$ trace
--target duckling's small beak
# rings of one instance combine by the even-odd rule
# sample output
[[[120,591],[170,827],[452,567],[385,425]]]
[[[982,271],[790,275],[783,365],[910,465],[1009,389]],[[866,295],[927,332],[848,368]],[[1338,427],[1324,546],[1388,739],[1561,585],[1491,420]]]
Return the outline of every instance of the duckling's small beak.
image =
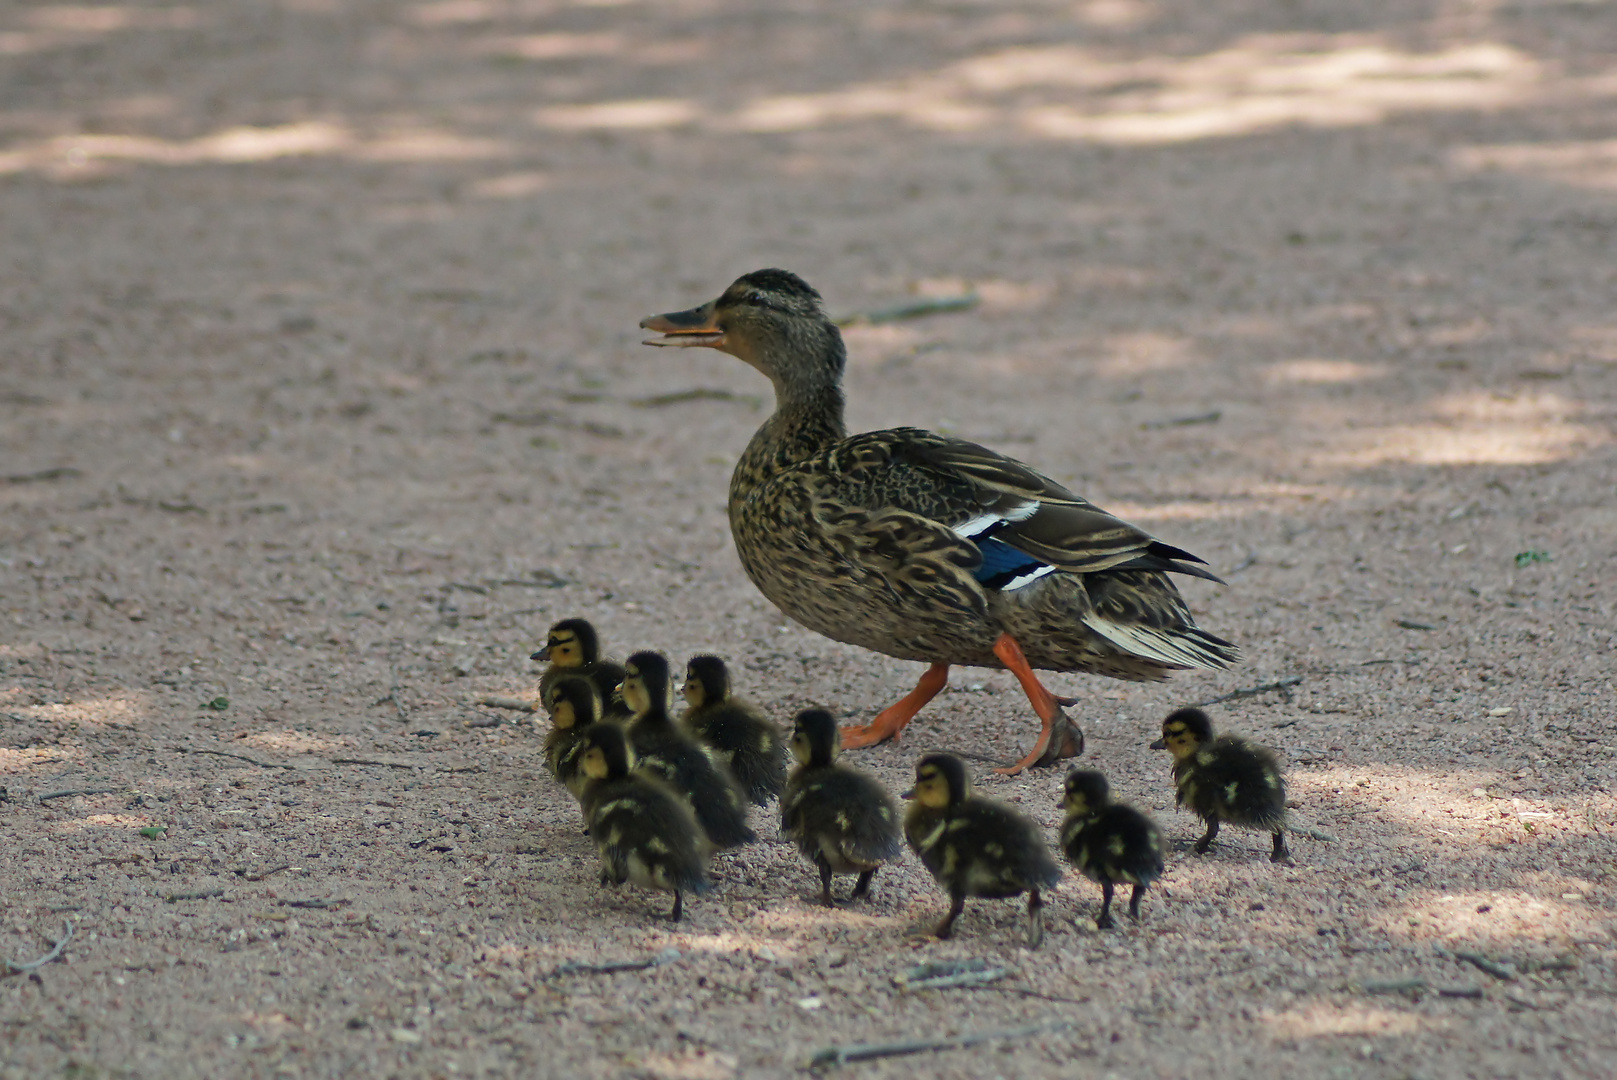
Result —
[[[912,787],[901,794],[901,798],[905,800],[910,800],[916,798],[916,789]]]
[[[533,661],[549,660],[549,650],[547,646],[531,654],[529,658]]]
[[[1159,738],[1159,739],[1150,744],[1149,743],[1149,748],[1155,750],[1163,750],[1167,749],[1166,745],[1165,738]]]
[[[665,336],[645,340],[643,344],[657,346],[690,347],[701,346],[719,348],[725,343],[725,333],[718,325],[715,317],[716,305],[715,301],[693,309],[651,316],[641,321],[639,327],[660,333]]]

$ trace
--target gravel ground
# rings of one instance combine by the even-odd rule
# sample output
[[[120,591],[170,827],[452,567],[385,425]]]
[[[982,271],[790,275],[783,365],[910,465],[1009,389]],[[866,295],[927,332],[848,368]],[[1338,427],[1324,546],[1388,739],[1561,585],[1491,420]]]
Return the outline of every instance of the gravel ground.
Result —
[[[1606,2],[1001,0],[991,3],[216,0],[205,5],[15,3],[0,12],[0,958],[31,961],[73,928],[58,960],[0,980],[0,1077],[624,1076],[697,1080],[792,1075],[822,1047],[1021,1030],[971,1047],[845,1066],[869,1077],[1605,1077],[1617,1072],[1617,726],[1614,648],[1617,440],[1617,20]],[[925,425],[1002,448],[1211,563],[1231,585],[1184,584],[1202,624],[1246,649],[1245,666],[1146,687],[1055,675],[1118,793],[1157,814],[1172,851],[1140,925],[1095,932],[1098,888],[1070,877],[1051,899],[1046,947],[1025,951],[1017,902],[974,902],[948,944],[916,938],[946,905],[913,857],[877,876],[872,902],[824,912],[812,875],[760,814],[761,843],[715,861],[717,888],[669,925],[663,896],[602,891],[572,804],[544,775],[531,717],[475,702],[534,693],[529,653],[555,618],[589,616],[615,651],[725,652],[744,692],[781,718],[812,702],[862,720],[909,688],[920,668],[827,641],[786,623],[742,578],[722,513],[730,464],[769,408],[764,380],[719,353],[642,349],[639,317],[708,300],[739,273],[772,264],[799,271],[842,313],[973,292],[975,309],[849,328],[851,426]],[[1211,707],[1217,721],[1281,752],[1300,824],[1293,866],[1269,865],[1264,836],[1228,831],[1207,858],[1189,853],[1199,825],[1173,809],[1166,756],[1146,749],[1168,709],[1251,689]],[[975,753],[982,789],[1056,828],[1058,771],[998,779],[986,764],[1021,755],[1037,723],[1005,673],[963,669],[898,743],[853,755],[897,789],[923,749]],[[1007,969],[987,988],[904,991],[892,979],[921,961],[971,959]],[[658,966],[612,973],[566,966],[656,959]]]

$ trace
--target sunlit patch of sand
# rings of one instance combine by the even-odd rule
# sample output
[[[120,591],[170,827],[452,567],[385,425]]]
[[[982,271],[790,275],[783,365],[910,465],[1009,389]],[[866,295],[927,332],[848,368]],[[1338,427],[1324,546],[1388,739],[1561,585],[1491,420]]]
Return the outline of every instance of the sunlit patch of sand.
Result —
[[[1385,365],[1338,359],[1306,358],[1280,362],[1270,365],[1264,372],[1264,377],[1269,381],[1280,383],[1311,384],[1335,384],[1364,381],[1383,377],[1388,373]]]
[[[1106,355],[1097,366],[1098,373],[1108,376],[1121,377],[1156,371],[1175,370],[1203,362],[1204,357],[1190,340],[1184,337],[1151,331],[1142,331],[1112,335],[1105,344]]]
[[[736,1074],[739,1059],[733,1055],[702,1047],[691,1047],[676,1053],[653,1053],[625,1063],[637,1065],[638,1069],[657,1077],[665,1077],[671,1080],[728,1080]]]
[[[270,751],[286,754],[322,754],[342,748],[347,744],[339,740],[327,739],[289,729],[257,732],[235,741],[243,744]]]
[[[1607,433],[1586,425],[1560,422],[1520,423],[1505,422],[1486,425],[1397,425],[1372,429],[1358,429],[1342,441],[1348,448],[1316,457],[1320,464],[1356,467],[1393,463],[1428,465],[1530,465],[1559,461],[1610,442]]]
[[[698,120],[701,112],[694,103],[681,99],[668,98],[635,100],[542,108],[534,114],[534,122],[541,127],[577,131],[600,130],[640,130],[665,129],[686,126]]]
[[[1389,1009],[1357,1004],[1341,1005],[1325,1002],[1317,1002],[1289,1011],[1264,1015],[1262,1019],[1272,1037],[1283,1040],[1307,1039],[1328,1036],[1381,1036],[1407,1034],[1420,1029],[1447,1026],[1443,1021]]]
[[[18,707],[12,709],[16,714],[54,725],[62,726],[83,725],[93,727],[132,728],[152,713],[148,696],[143,691],[82,701]]]
[[[1451,943],[1564,943],[1568,936],[1602,939],[1614,912],[1590,899],[1592,887],[1588,882],[1556,876],[1554,881],[1539,875],[1525,875],[1529,878],[1545,878],[1536,882],[1524,882],[1528,889],[1509,889],[1448,893],[1397,907],[1380,915],[1373,923],[1390,934],[1406,934],[1418,928],[1423,937],[1436,936]]]
[[[59,766],[63,764],[81,763],[88,759],[88,753],[81,748],[39,747],[22,749],[0,748],[0,775],[23,776],[46,765]]]
[[[86,827],[116,828],[129,830],[147,827],[150,822],[150,817],[143,815],[115,814],[114,813],[89,815],[79,820],[81,824]]]

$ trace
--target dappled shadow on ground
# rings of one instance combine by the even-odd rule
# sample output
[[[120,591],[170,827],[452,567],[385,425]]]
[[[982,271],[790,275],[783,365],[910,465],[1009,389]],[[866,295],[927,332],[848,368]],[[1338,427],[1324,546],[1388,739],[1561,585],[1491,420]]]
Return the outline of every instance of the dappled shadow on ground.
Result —
[[[748,693],[780,715],[814,702],[865,718],[913,682],[914,669],[785,626],[741,578],[722,512],[729,465],[766,410],[768,386],[725,356],[641,350],[637,319],[709,298],[738,273],[768,264],[800,270],[842,315],[919,295],[976,299],[967,311],[847,328],[853,425],[921,424],[1002,448],[1209,561],[1231,586],[1186,585],[1202,623],[1244,646],[1244,668],[1142,687],[1057,675],[1116,789],[1157,812],[1175,848],[1144,927],[1098,936],[1087,883],[1062,886],[1049,949],[1021,954],[1015,904],[974,904],[956,941],[921,955],[1011,959],[1014,990],[960,991],[983,1028],[1057,1016],[1072,1026],[1009,1050],[1018,1072],[1343,1073],[1598,1075],[1609,1057],[1614,925],[1613,517],[1617,74],[1610,4],[1183,4],[1128,0],[962,4],[292,3],[13,5],[0,19],[0,673],[0,847],[12,875],[0,955],[22,960],[64,916],[80,920],[69,963],[1,983],[0,1077],[73,1067],[151,1076],[555,1068],[668,1076],[782,1074],[816,1046],[962,1029],[960,997],[898,993],[889,977],[917,959],[903,935],[942,910],[916,865],[883,872],[873,905],[828,913],[810,906],[814,883],[783,844],[719,860],[720,887],[678,927],[661,922],[662,898],[600,893],[573,806],[543,781],[535,736],[474,701],[532,694],[531,649],[555,617],[588,614],[617,647],[730,652]],[[1217,719],[1282,751],[1302,824],[1296,867],[1273,869],[1239,832],[1196,860],[1149,738],[1169,707],[1269,686],[1213,705]],[[922,747],[1020,757],[1035,723],[1004,673],[960,670],[902,744],[859,755],[896,789]],[[642,972],[555,978],[562,962],[652,955],[669,946],[682,960]],[[1054,776],[982,782],[1055,827]],[[1506,980],[1453,957],[1464,951],[1513,965]]]

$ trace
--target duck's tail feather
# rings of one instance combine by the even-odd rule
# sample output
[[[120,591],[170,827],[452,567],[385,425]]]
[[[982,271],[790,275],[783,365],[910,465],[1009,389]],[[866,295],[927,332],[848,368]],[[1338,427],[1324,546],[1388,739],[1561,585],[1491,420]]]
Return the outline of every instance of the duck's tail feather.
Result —
[[[1128,654],[1179,668],[1224,669],[1240,661],[1240,650],[1233,644],[1193,626],[1189,627],[1162,628],[1140,623],[1127,623],[1111,621],[1097,613],[1083,619],[1087,627]]]

